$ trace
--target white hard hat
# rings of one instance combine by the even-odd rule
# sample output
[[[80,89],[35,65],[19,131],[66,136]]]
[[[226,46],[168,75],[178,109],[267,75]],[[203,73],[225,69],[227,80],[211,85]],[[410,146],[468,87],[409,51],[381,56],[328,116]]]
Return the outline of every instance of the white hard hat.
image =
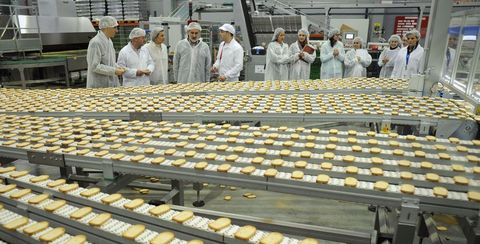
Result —
[[[223,25],[219,28],[220,30],[228,32],[232,34],[233,35],[235,35],[235,29],[232,25],[228,24],[225,24]]]
[[[99,29],[102,29],[110,27],[114,27],[118,26],[118,22],[117,22],[116,18],[115,18],[111,16],[103,16],[99,21]]]
[[[133,28],[129,35],[129,38],[130,40],[137,37],[145,36],[146,34],[145,30],[144,30],[140,28]]]

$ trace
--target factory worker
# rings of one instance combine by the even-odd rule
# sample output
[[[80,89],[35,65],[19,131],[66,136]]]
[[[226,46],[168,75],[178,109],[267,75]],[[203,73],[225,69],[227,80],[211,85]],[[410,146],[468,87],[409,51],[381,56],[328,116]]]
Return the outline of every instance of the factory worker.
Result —
[[[289,53],[288,44],[284,43],[285,35],[285,30],[281,28],[275,29],[273,37],[267,48],[266,62],[265,75],[265,80],[288,80],[288,76],[290,57]]]
[[[212,67],[211,72],[219,74],[218,79],[220,81],[238,81],[239,79],[240,73],[243,68],[243,56],[244,52],[242,46],[234,39],[235,33],[235,28],[229,24],[225,24],[220,27],[220,34],[222,41],[219,47],[219,51],[217,55],[216,61]]]
[[[125,70],[117,66],[115,62],[115,50],[111,38],[113,38],[117,32],[117,28],[118,24],[116,18],[109,16],[103,16],[99,22],[99,30],[96,36],[89,41],[87,52],[87,62],[88,66],[87,77],[87,88],[116,87],[120,85],[118,76],[123,74]]]
[[[340,36],[340,32],[338,29],[334,29],[328,32],[328,36],[329,40],[322,44],[321,48],[320,57],[321,63],[322,61],[321,68],[321,79],[342,78],[343,72],[343,67],[344,55],[345,55],[343,43],[339,41]]]
[[[401,40],[400,36],[396,35],[393,35],[388,39],[389,47],[384,49],[380,55],[378,62],[378,66],[381,67],[380,75],[381,79],[385,77],[390,78],[394,67],[393,62],[396,56],[401,49],[402,47]]]
[[[345,77],[367,77],[367,67],[371,64],[372,60],[371,56],[365,48],[365,45],[361,37],[357,36],[353,41],[353,48],[346,53],[344,58],[345,70]]]
[[[420,38],[420,34],[415,28],[406,33],[407,40],[408,46],[401,49],[398,53],[394,61],[394,68],[391,77],[394,78],[404,78],[408,79],[414,75],[419,74],[423,72],[424,50],[419,43]]]
[[[291,64],[289,76],[289,80],[306,80],[310,78],[310,68],[311,64],[315,61],[316,56],[315,47],[309,44],[309,32],[305,29],[300,29],[298,32],[298,38],[296,42],[291,44],[289,50],[291,57]],[[310,54],[309,51],[314,51]]]
[[[405,33],[402,37],[402,47],[407,47],[408,45],[408,41]]]
[[[211,56],[209,46],[201,40],[200,35],[202,29],[199,23],[191,22],[187,27],[187,38],[178,42],[173,60],[174,78],[177,83],[206,82],[210,81],[210,76]]]
[[[139,86],[150,85],[150,79],[149,75],[154,71],[155,65],[148,51],[144,46],[146,33],[143,29],[139,28],[134,28],[130,33],[129,37],[130,41],[125,47],[123,47],[119,53],[117,64],[121,67],[126,68],[126,72],[123,75],[123,86]]]
[[[154,71],[150,75],[150,85],[168,84],[168,52],[167,47],[164,43],[165,37],[164,29],[161,27],[157,27],[152,30],[150,35],[151,41],[147,44],[145,46],[151,57],[155,65]]]
[[[456,49],[457,45],[458,37],[454,35],[450,35],[448,40],[448,44],[447,46],[445,60],[443,70],[444,70],[444,74],[451,76],[453,68],[454,61],[456,53]]]

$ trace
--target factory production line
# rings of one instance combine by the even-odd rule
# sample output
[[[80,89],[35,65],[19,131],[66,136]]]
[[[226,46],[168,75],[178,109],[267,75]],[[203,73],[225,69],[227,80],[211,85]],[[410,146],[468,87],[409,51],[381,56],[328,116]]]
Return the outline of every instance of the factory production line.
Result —
[[[429,135],[433,129],[439,138],[457,137],[467,139],[474,138],[477,132],[479,117],[472,113],[464,102],[441,98],[408,96],[409,89],[406,81],[383,79],[361,79],[352,83],[350,78],[339,81],[317,81],[307,85],[306,81],[278,82],[239,82],[226,85],[213,83],[201,83],[155,86],[140,88],[115,88],[110,91],[106,89],[90,89],[31,91],[18,91],[6,89],[0,91],[1,101],[0,112],[7,114],[47,116],[60,116],[105,119],[200,122],[211,121],[257,121],[261,122],[286,121],[307,123],[324,122],[371,122],[379,124],[378,127],[388,131],[391,124],[415,126],[420,135]],[[340,94],[340,91],[350,91],[350,94]],[[333,82],[340,83],[335,90]],[[352,85],[345,89],[350,81]],[[246,94],[252,91],[257,94]]]
[[[27,159],[32,163],[47,164],[68,167],[80,167],[102,170],[106,178],[112,177],[114,172],[135,175],[144,175],[189,181],[226,184],[244,187],[378,205],[401,209],[396,233],[382,233],[385,223],[389,223],[387,210],[378,207],[379,230],[368,234],[335,229],[306,226],[284,223],[287,229],[257,220],[253,225],[290,234],[344,242],[367,243],[376,243],[380,237],[393,239],[397,243],[411,243],[415,231],[418,212],[451,214],[461,217],[477,217],[479,209],[480,169],[477,165],[480,161],[479,141],[460,140],[456,138],[444,139],[432,137],[399,136],[393,133],[388,135],[350,131],[322,130],[280,127],[259,127],[219,125],[184,124],[180,122],[136,122],[112,121],[110,126],[101,120],[70,118],[58,118],[3,115],[2,119],[2,135],[0,151],[4,157]],[[41,193],[49,193],[58,198],[69,200],[68,195],[75,195],[88,190],[61,180],[50,184],[58,193],[37,188],[39,184],[46,188],[50,181],[31,181],[32,176],[10,167],[1,170],[7,184],[13,184]],[[17,197],[8,196],[11,189],[4,187],[0,191],[6,191],[0,199],[4,204],[30,194],[30,190],[20,190]],[[121,208],[131,202],[114,193],[110,204]],[[154,207],[138,200],[131,204],[133,209],[144,212]],[[250,232],[247,239],[254,243],[267,234],[260,235]],[[203,230],[190,231],[199,237],[211,239]],[[76,129],[60,126],[66,123],[74,125]],[[223,238],[220,242],[230,243],[223,232]],[[109,195],[99,195],[98,201]],[[128,225],[116,234],[127,230]],[[107,209],[103,200],[103,212]]]

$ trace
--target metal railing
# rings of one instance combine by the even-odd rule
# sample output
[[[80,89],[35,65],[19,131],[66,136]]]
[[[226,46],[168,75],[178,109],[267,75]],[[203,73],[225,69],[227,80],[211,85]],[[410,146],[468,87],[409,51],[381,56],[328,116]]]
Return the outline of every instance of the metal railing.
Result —
[[[9,13],[8,18],[5,23],[0,23],[0,53],[14,52],[37,51],[42,51],[42,45],[38,15],[38,8],[34,6],[6,5],[0,4],[0,7],[6,7],[9,9]],[[27,10],[35,15],[36,27],[22,27],[22,21],[24,21],[23,17],[18,13],[23,10]],[[27,32],[29,34],[21,34]]]

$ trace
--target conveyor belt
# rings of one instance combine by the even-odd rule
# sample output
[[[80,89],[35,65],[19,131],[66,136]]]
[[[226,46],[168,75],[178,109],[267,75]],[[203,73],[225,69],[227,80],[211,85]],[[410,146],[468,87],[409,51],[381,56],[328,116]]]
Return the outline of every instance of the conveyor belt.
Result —
[[[239,239],[238,232],[242,226],[237,225],[228,218],[219,216],[215,219],[203,217],[191,210],[176,210],[167,205],[154,206],[146,203],[141,199],[128,199],[119,194],[107,194],[102,192],[97,188],[88,189],[80,187],[76,184],[66,184],[63,179],[51,180],[44,176],[36,176],[28,174],[14,178],[19,172],[11,168],[0,168],[0,177],[13,183],[9,185],[0,185],[0,201],[15,205],[21,203],[36,208],[50,212],[67,220],[73,220],[86,226],[86,232],[89,226],[93,226],[105,232],[104,236],[122,242],[122,238],[131,239],[126,237],[125,231],[140,221],[150,224],[142,227],[146,229],[133,238],[138,243],[149,243],[158,235],[158,231],[152,230],[153,226],[165,228],[167,232],[174,231],[182,236],[195,236],[215,242],[224,243],[229,241],[228,239]],[[264,243],[262,239],[268,236],[270,232],[256,229],[247,240],[252,243]],[[111,218],[101,225],[95,225],[90,221],[100,215],[107,215]],[[301,244],[301,240],[281,234],[282,238],[281,243]],[[46,193],[55,195],[56,201],[48,197],[37,203],[31,203],[32,200]],[[58,208],[46,210],[50,205],[67,200]],[[177,239],[174,243],[188,243]],[[23,196],[12,199],[15,194]],[[22,189],[16,185],[21,183]],[[24,193],[31,190],[39,192],[32,192]],[[7,192],[1,192],[10,187]],[[225,221],[223,225],[218,224]]]
[[[156,97],[108,97],[86,98],[62,98],[24,97],[5,99],[0,99],[0,112],[10,114],[31,114],[41,116],[72,116],[90,118],[101,118],[134,120],[138,119],[143,120],[199,121],[214,120],[293,121],[303,122],[326,121],[337,121],[380,122],[387,121],[393,123],[411,125],[434,126],[440,127],[452,133],[464,123],[468,125],[470,135],[477,129],[480,118],[469,111],[464,105],[453,100],[439,98],[383,95],[375,94],[332,94],[316,95],[306,94],[276,95],[269,95],[174,96]],[[447,137],[451,135],[438,129],[436,134],[440,137]]]
[[[323,93],[375,93],[406,94],[408,91],[408,81],[401,79],[365,78],[344,78],[346,79],[285,81],[233,82],[191,83],[151,86],[85,89],[26,90],[22,91],[14,89],[0,89],[0,95],[9,98],[14,98],[19,96],[52,98],[67,97],[121,96],[137,96],[156,95],[156,96],[181,94],[182,95],[211,95],[234,94],[259,94],[280,93],[284,94]]]
[[[402,198],[412,196],[421,200],[422,209],[461,215],[479,212],[478,195],[480,191],[479,140],[467,141],[455,138],[443,139],[432,137],[400,136],[394,133],[388,135],[352,131],[344,132],[333,130],[327,131],[315,129],[236,126],[211,124],[207,125],[160,122],[89,120],[64,118],[1,116],[0,152],[4,155],[16,158],[26,158],[27,152],[36,151],[63,154],[66,165],[105,170],[109,168],[115,172],[163,177],[195,181],[238,185],[261,189],[375,204],[378,203],[398,207]]]
[[[43,243],[47,242],[53,244],[63,244],[61,243],[70,244],[89,244],[85,235],[71,235],[62,227],[57,224],[52,225],[47,221],[42,221],[34,220],[24,212],[20,211],[15,211],[15,207],[8,207],[0,204],[0,232],[1,234],[0,239],[13,243]]]

